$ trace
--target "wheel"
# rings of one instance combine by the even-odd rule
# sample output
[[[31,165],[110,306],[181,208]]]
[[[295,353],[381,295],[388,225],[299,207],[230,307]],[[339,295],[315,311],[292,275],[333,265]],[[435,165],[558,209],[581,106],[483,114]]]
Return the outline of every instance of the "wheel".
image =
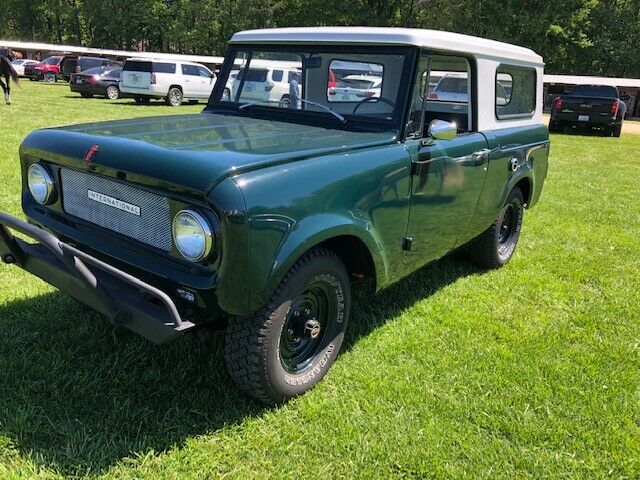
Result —
[[[292,103],[290,98],[289,95],[283,95],[279,103],[279,107],[288,109],[292,108]]]
[[[57,82],[57,78],[56,74],[52,73],[48,73],[44,75],[44,81],[48,83],[53,83]]]
[[[614,126],[611,131],[611,136],[616,137],[621,137],[622,123],[618,125],[616,125]]]
[[[82,92],[80,93],[82,98],[92,98],[93,96],[93,94],[85,92]]]
[[[230,89],[226,88],[223,90],[222,97],[222,101],[230,101],[231,95]]]
[[[171,87],[168,92],[167,96],[164,101],[170,106],[177,107],[181,105],[183,100],[183,95],[181,89],[177,87]]]
[[[315,248],[300,258],[289,271],[265,306],[252,316],[231,320],[226,334],[225,359],[229,372],[238,386],[248,394],[268,404],[279,404],[309,390],[322,379],[336,358],[342,344],[350,310],[350,292],[349,277],[343,263],[332,251],[322,248]]]
[[[548,128],[549,132],[554,133],[561,133],[564,131],[564,127],[561,122],[557,121],[550,120]]]
[[[148,104],[150,101],[150,97],[136,96],[135,95],[134,100],[137,104]]]
[[[474,262],[486,268],[500,268],[510,260],[515,251],[520,234],[523,219],[524,207],[524,199],[520,189],[516,186],[510,194],[496,221],[486,230],[468,244],[465,250]]]
[[[107,88],[105,93],[107,98],[111,100],[117,100],[120,96],[120,92],[117,86],[113,85],[109,85]]]

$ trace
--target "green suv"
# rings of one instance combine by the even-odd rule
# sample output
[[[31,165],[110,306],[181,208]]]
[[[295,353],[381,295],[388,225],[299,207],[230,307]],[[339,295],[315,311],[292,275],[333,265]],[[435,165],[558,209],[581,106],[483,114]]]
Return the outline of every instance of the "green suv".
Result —
[[[220,77],[205,109],[199,114],[144,118],[43,129],[31,133],[19,148],[23,179],[22,205],[29,223],[0,212],[0,252],[3,262],[21,267],[109,317],[111,321],[156,342],[166,341],[205,323],[226,328],[225,356],[229,372],[240,388],[266,403],[277,404],[308,390],[320,381],[337,357],[350,316],[352,282],[367,278],[377,291],[458,248],[487,269],[503,266],[514,254],[525,210],[537,203],[547,171],[548,131],[542,124],[543,59],[528,49],[478,38],[438,31],[386,28],[297,28],[240,32],[232,37]],[[289,103],[270,99],[270,83],[254,81],[254,70],[287,71]],[[466,92],[440,99],[434,89],[444,77],[463,78]],[[374,89],[368,84],[341,80],[345,78],[379,78]],[[231,72],[238,72],[232,94],[223,94]],[[28,236],[34,243],[13,236],[12,230]]]

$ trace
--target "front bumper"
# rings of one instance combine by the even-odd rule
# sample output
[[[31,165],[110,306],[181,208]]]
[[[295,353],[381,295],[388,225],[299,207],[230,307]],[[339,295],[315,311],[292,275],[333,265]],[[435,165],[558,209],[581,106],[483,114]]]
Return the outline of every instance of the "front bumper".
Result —
[[[123,271],[116,268],[61,241],[51,234],[40,228],[13,217],[0,211],[0,257],[4,263],[15,264],[68,294],[74,298],[110,318],[113,323],[127,328],[156,343],[162,343],[194,327],[193,323],[182,319],[172,299],[164,292]],[[10,230],[14,230],[39,242],[31,244],[13,236]]]

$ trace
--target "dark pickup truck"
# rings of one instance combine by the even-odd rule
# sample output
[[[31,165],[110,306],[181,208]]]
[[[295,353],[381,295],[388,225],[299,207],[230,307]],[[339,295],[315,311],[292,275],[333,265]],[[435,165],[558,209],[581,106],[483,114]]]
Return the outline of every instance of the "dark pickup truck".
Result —
[[[566,126],[577,126],[600,129],[615,137],[620,137],[623,120],[626,112],[626,104],[620,100],[617,88],[612,86],[598,85],[577,85],[567,94],[557,97],[553,103],[549,125],[549,132],[563,132]]]

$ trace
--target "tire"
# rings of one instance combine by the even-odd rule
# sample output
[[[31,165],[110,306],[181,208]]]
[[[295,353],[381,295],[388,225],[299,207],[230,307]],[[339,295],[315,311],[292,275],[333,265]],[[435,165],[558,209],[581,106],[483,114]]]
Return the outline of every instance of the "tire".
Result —
[[[564,127],[562,123],[558,121],[556,121],[550,120],[548,128],[549,132],[554,133],[561,133],[564,131]]]
[[[290,98],[289,95],[283,95],[279,103],[279,107],[282,108],[290,109],[292,107],[292,103]]]
[[[614,126],[611,131],[611,136],[614,137],[618,138],[621,136],[622,124],[622,123],[618,125],[616,125]]]
[[[165,99],[166,104],[173,107],[177,107],[181,105],[183,100],[183,96],[181,88],[176,87],[171,87],[169,90],[167,95]]]
[[[140,96],[136,96],[135,95],[134,100],[137,104],[143,105],[149,104],[150,100],[150,98],[148,97]]]
[[[93,94],[85,92],[82,92],[80,93],[82,98],[92,98],[93,96]]]
[[[109,100],[117,100],[120,96],[120,92],[117,86],[113,85],[110,85],[106,88],[105,95]]]
[[[516,186],[510,193],[504,206],[494,223],[485,231],[469,243],[465,249],[471,260],[483,267],[493,269],[502,267],[511,259],[515,251],[521,230],[524,211],[524,201],[522,191]]]
[[[268,404],[280,404],[309,390],[321,380],[334,362],[342,345],[350,309],[350,287],[348,273],[343,263],[332,251],[322,248],[314,248],[297,261],[284,278],[265,306],[252,316],[231,320],[226,332],[225,357],[228,370],[238,387],[251,396]]]

